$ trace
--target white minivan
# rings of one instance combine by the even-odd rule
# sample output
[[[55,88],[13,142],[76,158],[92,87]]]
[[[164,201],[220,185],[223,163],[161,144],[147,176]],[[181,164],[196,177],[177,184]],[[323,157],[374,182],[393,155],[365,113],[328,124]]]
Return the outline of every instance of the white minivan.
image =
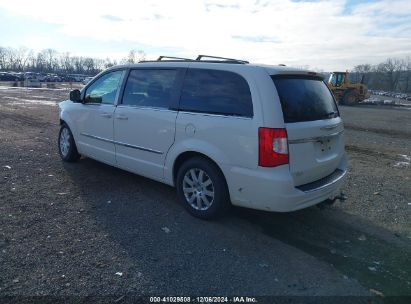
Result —
[[[346,172],[347,163],[344,149],[343,126],[336,103],[331,92],[317,73],[280,66],[256,65],[244,61],[200,55],[196,60],[161,57],[156,61],[146,61],[134,64],[113,67],[104,71],[91,80],[81,91],[75,90],[70,93],[70,99],[60,103],[60,129],[58,145],[61,158],[65,161],[76,161],[82,155],[105,163],[176,187],[179,199],[192,215],[202,218],[211,218],[224,212],[231,204],[260,210],[286,212],[301,209],[336,197]]]

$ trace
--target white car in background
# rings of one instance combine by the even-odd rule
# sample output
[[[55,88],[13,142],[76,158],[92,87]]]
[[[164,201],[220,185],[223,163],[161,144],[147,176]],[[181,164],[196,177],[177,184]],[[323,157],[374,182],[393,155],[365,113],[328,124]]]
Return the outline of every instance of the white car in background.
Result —
[[[337,197],[346,172],[347,163],[344,148],[343,125],[335,100],[323,80],[317,73],[279,66],[254,65],[244,61],[214,57],[204,61],[202,54],[196,60],[160,60],[113,67],[99,74],[80,91],[76,89],[70,93],[70,99],[60,103],[60,129],[58,145],[61,158],[65,161],[76,161],[83,155],[105,163],[176,187],[179,199],[192,215],[202,218],[211,218],[225,211],[231,204],[260,210],[286,212],[301,209]]]

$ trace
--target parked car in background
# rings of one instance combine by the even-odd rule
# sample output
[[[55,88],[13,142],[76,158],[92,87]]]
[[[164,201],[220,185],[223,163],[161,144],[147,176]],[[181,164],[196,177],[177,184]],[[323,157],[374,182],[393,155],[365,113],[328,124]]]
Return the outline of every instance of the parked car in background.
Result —
[[[83,81],[82,83],[85,85],[93,79],[93,77],[86,77]]]
[[[62,80],[62,78],[55,74],[47,74],[46,78],[45,76],[45,81],[50,82],[61,82]]]
[[[70,99],[60,103],[60,129],[58,143],[59,152],[63,161],[76,161],[83,155],[176,187],[179,200],[192,215],[202,218],[211,218],[225,211],[231,204],[260,210],[286,212],[301,209],[336,197],[347,171],[347,163],[344,148],[343,125],[335,100],[321,77],[317,73],[279,66],[253,65],[241,60],[203,60],[203,55],[196,60],[180,60],[145,62],[114,67],[99,74],[80,91],[76,89],[70,93]]]
[[[75,80],[74,81],[78,82],[82,82],[87,76],[88,78],[88,75],[78,74],[70,74],[67,76],[73,77],[71,78]]]
[[[20,77],[19,75],[15,75],[11,73],[5,72],[0,72],[0,81],[20,81]]]

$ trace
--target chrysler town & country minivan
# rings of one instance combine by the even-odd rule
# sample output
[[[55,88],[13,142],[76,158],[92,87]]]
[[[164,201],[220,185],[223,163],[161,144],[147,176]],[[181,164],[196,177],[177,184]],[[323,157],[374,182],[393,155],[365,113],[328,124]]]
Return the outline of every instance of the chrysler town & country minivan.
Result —
[[[343,125],[335,100],[320,76],[316,73],[282,66],[254,65],[244,61],[214,57],[208,60],[202,55],[195,60],[161,57],[157,60],[112,67],[99,74],[80,91],[76,89],[70,93],[70,99],[60,103],[60,129],[58,145],[61,158],[65,161],[76,161],[82,155],[99,161],[176,187],[178,198],[192,215],[202,218],[211,218],[225,211],[231,204],[261,210],[283,212],[298,210],[336,197],[345,175],[347,165],[344,148]]]

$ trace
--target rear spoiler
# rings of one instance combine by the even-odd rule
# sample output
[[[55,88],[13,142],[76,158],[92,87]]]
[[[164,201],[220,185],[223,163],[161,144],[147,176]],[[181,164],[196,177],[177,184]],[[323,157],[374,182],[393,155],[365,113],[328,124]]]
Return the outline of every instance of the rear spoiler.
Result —
[[[295,74],[280,74],[270,75],[272,79],[299,79],[316,80],[323,81],[324,79],[325,78],[321,75],[317,73],[311,72],[307,72],[309,73],[299,74],[301,73]]]

